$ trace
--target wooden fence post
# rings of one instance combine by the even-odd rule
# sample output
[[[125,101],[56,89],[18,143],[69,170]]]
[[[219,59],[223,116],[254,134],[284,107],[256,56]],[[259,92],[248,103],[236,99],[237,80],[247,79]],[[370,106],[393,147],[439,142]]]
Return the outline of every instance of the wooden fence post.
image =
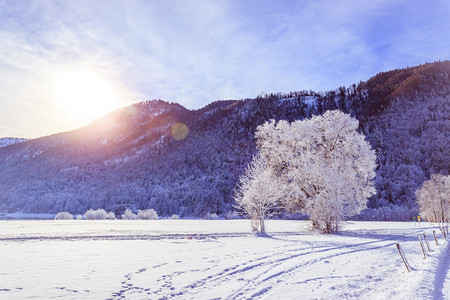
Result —
[[[427,255],[426,257],[426,253],[421,239],[420,235],[417,235],[420,245],[424,255],[424,259],[426,259]]]
[[[434,238],[435,240],[436,246],[439,246],[438,240],[434,229],[433,231]]]
[[[396,242],[396,245],[400,255],[409,273],[411,270],[411,268],[402,250],[400,246],[400,243],[398,242]]]
[[[439,228],[444,239],[448,238],[447,237],[447,236],[444,224],[440,225],[442,224],[439,224]]]
[[[424,232],[423,231],[423,236],[428,249],[428,252],[431,252],[431,250],[430,246],[426,237],[426,233]]]

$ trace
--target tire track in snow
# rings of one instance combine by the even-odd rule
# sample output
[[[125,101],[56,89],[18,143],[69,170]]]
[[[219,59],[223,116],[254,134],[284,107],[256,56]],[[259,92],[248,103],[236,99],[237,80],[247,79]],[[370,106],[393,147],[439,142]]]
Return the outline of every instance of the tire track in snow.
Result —
[[[296,272],[301,268],[301,272],[305,272],[318,264],[318,263],[338,258],[344,255],[352,255],[358,252],[363,252],[371,250],[376,250],[382,248],[390,247],[392,245],[392,241],[384,240],[378,240],[370,242],[355,244],[349,247],[348,245],[343,247],[332,247],[323,249],[309,253],[310,254],[325,253],[329,253],[329,255],[316,257],[311,259],[287,268],[284,268],[279,272],[269,276],[260,282],[267,282],[267,285],[273,287],[271,289],[267,290],[263,293],[257,295],[266,298],[275,293],[278,289],[291,283],[295,278]],[[361,248],[361,246],[376,243],[384,243],[384,245],[366,248],[366,247]],[[275,286],[273,282],[276,279],[275,283],[279,285]],[[328,276],[322,276],[325,278],[331,278]],[[341,278],[344,276],[339,276],[337,277]],[[332,271],[333,274],[336,271]]]
[[[177,297],[178,298],[190,298],[194,299],[196,295],[200,294],[206,290],[226,284],[234,275],[247,272],[265,265],[271,266],[266,260],[270,260],[273,254],[267,255],[267,253],[261,257],[255,256],[262,253],[260,252],[256,252],[251,255],[256,258],[236,264],[233,264],[219,271],[209,275],[188,285],[178,288],[172,284],[172,281],[176,280],[178,276],[185,274],[193,273],[198,271],[205,272],[211,269],[201,270],[197,269],[180,272],[176,271],[162,274],[156,281],[161,283],[158,287],[152,287],[147,293],[151,299],[156,298],[161,299]],[[131,282],[134,275],[139,276],[138,272],[125,275],[126,279],[122,283],[122,289],[114,294],[112,299],[121,299],[124,297],[132,295],[131,293],[140,293]],[[278,255],[286,252],[285,247],[279,247],[279,250],[274,254]],[[235,259],[238,254],[230,255],[230,259]],[[295,251],[299,251],[298,247],[297,249],[291,249],[290,252]],[[147,272],[151,271],[151,268],[147,268]],[[243,256],[248,258],[248,253]],[[308,247],[302,250],[310,249]]]
[[[222,297],[226,299],[260,298],[271,295],[282,286],[286,286],[299,272],[305,272],[322,262],[345,256],[350,256],[356,253],[388,247],[393,244],[392,240],[378,239],[355,244],[342,246],[341,244],[329,246],[315,245],[306,241],[300,244],[296,242],[287,247],[277,247],[271,251],[269,255],[264,251],[257,251],[250,254],[244,252],[241,257],[237,252],[227,258],[238,262],[223,268],[223,263],[219,262],[215,266],[222,266],[222,270],[217,270],[211,274],[181,287],[174,286],[172,282],[182,274],[194,273],[199,270],[187,270],[181,273],[177,271],[164,274],[157,280],[161,285],[148,291],[147,295],[158,298],[173,297],[193,299],[200,297],[206,291],[228,285],[237,289]],[[129,277],[130,283],[124,284],[120,294],[114,299],[119,299],[136,291]],[[328,274],[334,278],[343,278],[343,276],[335,276],[333,271]],[[213,257],[202,257],[207,260]],[[240,257],[246,259],[239,262]]]
[[[55,236],[29,236],[7,237],[0,237],[0,242],[22,242],[39,240],[37,241],[55,241],[88,240],[160,240],[167,239],[171,240],[186,239],[193,239],[198,240],[237,237],[250,237],[255,235],[247,232],[237,232],[235,233],[179,233],[157,234],[139,234],[101,235],[72,235],[68,234]],[[300,234],[293,232],[274,232],[274,236],[297,236]]]
[[[360,251],[369,250],[365,247],[362,249],[356,249],[342,248],[342,246],[322,247],[314,249],[309,243],[305,243],[302,248],[298,248],[298,244],[292,246],[288,249],[284,248],[277,252],[229,266],[214,274],[211,274],[186,286],[179,291],[174,295],[198,295],[204,290],[210,290],[223,284],[227,284],[232,280],[245,282],[243,287],[239,288],[225,298],[235,299],[253,297],[259,297],[274,289],[277,284],[286,282],[285,277],[292,277],[292,273],[298,270],[307,267],[311,267],[322,261],[343,255],[348,255]],[[296,264],[292,267],[292,261],[304,256],[305,257],[312,254],[316,255],[321,252],[330,254],[328,255],[306,260],[304,258],[300,264]],[[259,279],[278,266],[282,270],[263,279]],[[368,244],[382,242],[384,241],[372,241],[353,245],[356,248]],[[257,272],[249,279],[243,279],[253,272]],[[380,247],[370,247],[369,249],[374,249]],[[386,245],[382,245],[381,247],[386,247]]]

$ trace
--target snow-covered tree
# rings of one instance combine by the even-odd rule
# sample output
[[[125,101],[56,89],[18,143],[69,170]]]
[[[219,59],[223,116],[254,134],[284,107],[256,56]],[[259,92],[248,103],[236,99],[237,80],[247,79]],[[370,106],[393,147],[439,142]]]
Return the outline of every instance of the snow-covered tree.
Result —
[[[421,188],[416,191],[416,196],[419,206],[421,216],[431,222],[442,223],[448,223],[450,204],[450,176],[446,176],[439,174],[433,174],[429,180],[424,182]]]
[[[56,220],[73,220],[73,215],[68,212],[58,212],[60,213],[56,214],[55,219]]]
[[[266,233],[266,220],[270,218],[277,212],[280,207],[280,199],[283,195],[283,185],[274,174],[272,169],[268,167],[265,159],[261,155],[256,155],[240,179],[238,186],[235,192],[234,197],[236,203],[235,208],[245,216],[251,219],[253,230],[258,231],[262,233]]]
[[[358,133],[358,121],[347,114],[335,110],[325,112],[323,116],[315,116],[306,120],[290,123],[283,121],[276,123],[272,120],[258,127],[256,134],[260,154],[266,158],[268,166],[280,179],[286,192],[284,198],[286,207],[293,211],[300,210],[306,212],[312,221],[314,228],[329,233],[338,231],[340,223],[346,218],[359,213],[365,208],[368,198],[376,192],[372,180],[375,176],[376,156],[363,134]]]
[[[137,216],[139,219],[146,220],[156,220],[158,219],[158,215],[156,211],[153,209],[150,209],[146,210],[138,210]]]

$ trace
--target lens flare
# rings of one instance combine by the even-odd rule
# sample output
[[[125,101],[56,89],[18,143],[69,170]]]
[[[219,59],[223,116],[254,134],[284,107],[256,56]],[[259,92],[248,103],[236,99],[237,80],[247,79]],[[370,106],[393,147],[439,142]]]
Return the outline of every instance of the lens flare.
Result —
[[[172,136],[175,140],[179,141],[185,139],[187,136],[189,132],[189,130],[186,124],[181,122],[177,122],[173,125],[172,126]]]

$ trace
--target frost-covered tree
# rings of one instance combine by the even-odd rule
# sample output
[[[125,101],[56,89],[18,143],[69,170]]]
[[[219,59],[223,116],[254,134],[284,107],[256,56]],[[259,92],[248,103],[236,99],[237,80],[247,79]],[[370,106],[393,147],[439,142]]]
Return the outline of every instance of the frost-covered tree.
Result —
[[[315,116],[306,120],[290,123],[283,121],[276,123],[272,120],[258,127],[256,134],[260,154],[266,158],[268,166],[278,175],[284,186],[286,207],[293,211],[300,210],[306,212],[312,221],[314,228],[326,233],[330,233],[338,231],[340,223],[346,218],[359,213],[365,208],[368,198],[376,192],[372,181],[375,175],[376,156],[363,134],[358,133],[358,121],[347,114],[335,110],[328,111],[322,116]]]
[[[256,155],[244,173],[240,178],[238,186],[235,192],[234,197],[236,203],[235,208],[245,216],[249,218],[252,222],[253,230],[258,231],[262,233],[266,233],[266,220],[270,218],[277,212],[280,207],[280,199],[283,195],[284,185],[278,179],[271,168],[267,164],[265,159],[261,155]]]
[[[429,180],[424,182],[421,188],[416,191],[416,197],[418,202],[421,215],[430,222],[443,223],[448,223],[450,204],[450,176],[446,176],[439,174],[433,174]]]

